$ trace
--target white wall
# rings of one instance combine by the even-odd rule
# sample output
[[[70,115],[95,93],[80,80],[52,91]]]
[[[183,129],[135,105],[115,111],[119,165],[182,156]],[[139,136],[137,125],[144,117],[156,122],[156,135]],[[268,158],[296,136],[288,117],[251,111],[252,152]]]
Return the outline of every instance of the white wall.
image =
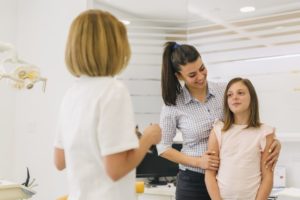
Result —
[[[25,180],[26,174],[26,167],[29,167],[32,178],[35,178],[38,185],[35,189],[37,192],[33,199],[53,200],[59,196],[67,193],[67,186],[65,174],[57,171],[54,167],[53,160],[53,145],[57,115],[61,99],[67,87],[70,85],[72,78],[67,71],[64,64],[64,52],[67,35],[70,24],[74,17],[87,8],[87,0],[74,1],[70,0],[54,0],[50,1],[40,0],[31,0],[21,1],[17,1],[17,10],[18,15],[17,22],[16,41],[19,56],[28,61],[40,67],[42,75],[48,78],[46,92],[42,93],[42,83],[37,83],[32,90],[28,90],[18,91],[16,95],[16,107],[15,146],[15,154],[9,158],[14,160],[13,176],[10,178],[17,182],[21,182]]]
[[[16,7],[17,9],[17,0],[0,0],[0,10],[1,8],[0,17],[0,25],[1,23],[0,30],[0,41],[10,43],[15,44],[16,36],[16,28],[17,16],[17,12]]]
[[[0,162],[0,179],[8,179],[12,174],[11,169],[13,165],[13,160],[8,158],[11,158],[13,154],[14,150],[14,138],[15,116],[15,91],[11,87],[5,80],[0,80],[0,102],[1,100],[0,109],[0,157],[4,160]],[[17,19],[16,4],[16,0],[0,0],[0,41],[7,43],[15,44],[16,40],[16,25]],[[1,72],[1,65],[0,70]]]
[[[296,187],[300,188],[300,170],[299,172],[300,164],[300,157],[299,146],[300,142],[299,140],[296,142],[282,142],[282,149],[279,160],[277,166],[282,166],[286,168],[286,172],[287,178],[286,183],[288,187]]]

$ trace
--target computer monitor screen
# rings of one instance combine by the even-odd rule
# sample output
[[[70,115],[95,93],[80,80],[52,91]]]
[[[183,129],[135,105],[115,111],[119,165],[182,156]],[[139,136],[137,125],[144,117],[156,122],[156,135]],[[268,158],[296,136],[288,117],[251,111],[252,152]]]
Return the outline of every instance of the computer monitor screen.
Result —
[[[136,170],[136,177],[141,178],[152,178],[157,179],[160,177],[165,177],[176,176],[178,172],[179,168],[178,169],[178,164],[170,161],[162,157],[158,156],[156,147],[154,144],[139,165]],[[182,147],[182,143],[175,143],[171,146],[179,151],[180,151]]]

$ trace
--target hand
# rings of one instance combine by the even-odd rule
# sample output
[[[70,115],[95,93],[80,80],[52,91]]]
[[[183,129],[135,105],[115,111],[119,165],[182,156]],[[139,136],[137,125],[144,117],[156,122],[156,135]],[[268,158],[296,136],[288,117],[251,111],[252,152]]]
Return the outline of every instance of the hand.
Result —
[[[272,143],[269,149],[268,150],[269,154],[265,163],[266,167],[268,168],[269,166],[273,168],[272,169],[273,171],[275,167],[278,160],[281,148],[281,144],[279,140],[275,138]]]
[[[216,171],[218,170],[220,161],[219,158],[214,151],[206,151],[198,160],[198,162],[196,162],[197,167],[199,167],[203,169],[207,169]]]
[[[146,137],[148,137],[151,142],[151,144],[158,144],[161,140],[161,130],[158,124],[151,124],[144,130],[144,134],[142,134]]]

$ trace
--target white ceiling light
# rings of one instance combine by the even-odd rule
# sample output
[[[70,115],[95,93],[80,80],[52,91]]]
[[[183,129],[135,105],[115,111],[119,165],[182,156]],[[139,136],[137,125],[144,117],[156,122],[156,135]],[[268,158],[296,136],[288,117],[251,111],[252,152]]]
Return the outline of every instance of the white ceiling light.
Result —
[[[240,12],[244,13],[253,12],[255,11],[255,7],[251,6],[244,6],[246,7],[241,7],[240,10]]]

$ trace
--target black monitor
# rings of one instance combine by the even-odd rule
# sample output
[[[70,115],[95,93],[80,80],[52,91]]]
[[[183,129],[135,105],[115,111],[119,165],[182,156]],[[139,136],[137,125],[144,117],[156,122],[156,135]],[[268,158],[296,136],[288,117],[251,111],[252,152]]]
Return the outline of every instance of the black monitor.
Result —
[[[153,145],[142,161],[138,166],[136,170],[136,177],[139,178],[148,178],[152,180],[153,181],[149,183],[152,184],[164,184],[158,180],[161,177],[173,177],[177,175],[179,168],[178,169],[178,164],[170,161],[162,157],[158,156],[157,150],[155,145]],[[180,151],[182,147],[182,143],[175,143],[171,146],[179,151]]]

